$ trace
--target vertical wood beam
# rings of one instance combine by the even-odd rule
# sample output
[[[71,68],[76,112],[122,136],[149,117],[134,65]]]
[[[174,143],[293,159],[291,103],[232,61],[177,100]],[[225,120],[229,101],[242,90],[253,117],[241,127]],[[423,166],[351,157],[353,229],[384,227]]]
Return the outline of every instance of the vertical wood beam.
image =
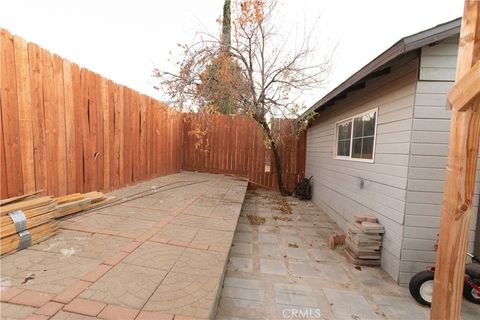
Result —
[[[455,320],[460,318],[468,236],[473,200],[480,135],[480,100],[477,95],[461,112],[456,109],[452,109],[452,116],[450,132],[448,160],[446,170],[446,177],[437,256],[433,298],[430,319],[435,320]],[[456,82],[460,81],[470,70],[480,58],[480,0],[466,0],[461,32],[457,67]],[[480,86],[476,89],[480,90]]]

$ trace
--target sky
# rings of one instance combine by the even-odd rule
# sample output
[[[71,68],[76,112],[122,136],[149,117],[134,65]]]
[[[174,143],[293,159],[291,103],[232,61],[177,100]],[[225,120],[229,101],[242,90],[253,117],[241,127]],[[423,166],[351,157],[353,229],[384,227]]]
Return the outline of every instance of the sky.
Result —
[[[189,43],[194,39],[196,31],[219,32],[217,20],[222,13],[223,0],[67,0],[0,0],[0,26],[19,36],[67,59],[117,82],[158,99],[165,97],[154,88],[151,76],[154,67],[173,70],[171,51],[175,54],[178,43]],[[283,33],[296,34],[295,30],[310,28],[315,24],[315,31],[319,49],[318,56],[335,47],[332,61],[332,71],[325,86],[305,93],[299,101],[309,107],[335,87],[401,38],[461,16],[463,9],[463,0],[279,0],[278,22]]]

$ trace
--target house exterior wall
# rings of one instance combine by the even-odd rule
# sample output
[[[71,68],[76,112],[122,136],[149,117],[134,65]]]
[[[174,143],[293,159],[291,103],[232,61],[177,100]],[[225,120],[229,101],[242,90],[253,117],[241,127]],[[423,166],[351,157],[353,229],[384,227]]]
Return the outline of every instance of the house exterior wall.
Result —
[[[458,37],[452,37],[435,45],[422,48],[421,53],[419,79],[417,83],[411,145],[406,202],[404,233],[402,248],[399,283],[406,285],[414,274],[435,262],[435,253],[434,248],[439,230],[444,184],[445,167],[447,161],[450,120],[450,112],[446,110],[446,94],[453,85],[455,78],[456,61],[458,49]],[[469,251],[472,251],[475,237],[476,221],[478,209],[478,192],[480,184],[480,169],[477,173],[476,193],[469,237]]]
[[[382,252],[382,268],[396,280],[399,276],[403,237],[404,216],[406,201],[410,146],[415,98],[416,82],[418,74],[418,54],[414,52],[405,56],[393,66],[390,73],[367,82],[366,88],[351,93],[344,99],[336,102],[334,106],[323,113],[307,131],[307,144],[306,177],[312,176],[313,198],[314,203],[326,212],[342,229],[346,230],[355,213],[373,213],[385,227]],[[375,158],[375,162],[371,163],[334,159],[335,132],[336,122],[374,108],[378,108],[378,117]],[[360,187],[363,178],[364,188]]]

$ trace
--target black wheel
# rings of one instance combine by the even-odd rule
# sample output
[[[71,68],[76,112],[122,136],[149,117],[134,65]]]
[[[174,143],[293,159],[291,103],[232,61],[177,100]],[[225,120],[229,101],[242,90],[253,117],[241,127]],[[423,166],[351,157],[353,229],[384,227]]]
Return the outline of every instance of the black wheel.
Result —
[[[433,291],[434,277],[434,273],[429,271],[423,271],[416,274],[410,281],[409,286],[409,290],[413,298],[419,303],[425,306],[430,306],[432,301]]]
[[[466,299],[474,303],[479,304],[480,304],[480,293],[476,290],[470,285],[466,283],[465,283],[464,287],[464,291],[463,294]],[[474,281],[476,285],[480,285],[480,280],[474,280]]]

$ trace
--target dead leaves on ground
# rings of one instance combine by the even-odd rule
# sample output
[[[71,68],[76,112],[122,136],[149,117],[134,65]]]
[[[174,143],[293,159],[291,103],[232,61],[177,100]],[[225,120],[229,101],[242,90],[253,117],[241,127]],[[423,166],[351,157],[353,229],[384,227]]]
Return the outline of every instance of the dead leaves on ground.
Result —
[[[281,211],[284,214],[292,214],[293,212],[289,202],[282,198],[276,198],[274,199],[273,200],[273,204],[274,202],[277,206],[272,208],[275,210]]]
[[[263,217],[258,216],[253,214],[248,214],[247,217],[250,223],[250,225],[263,225],[265,223],[266,219]]]

